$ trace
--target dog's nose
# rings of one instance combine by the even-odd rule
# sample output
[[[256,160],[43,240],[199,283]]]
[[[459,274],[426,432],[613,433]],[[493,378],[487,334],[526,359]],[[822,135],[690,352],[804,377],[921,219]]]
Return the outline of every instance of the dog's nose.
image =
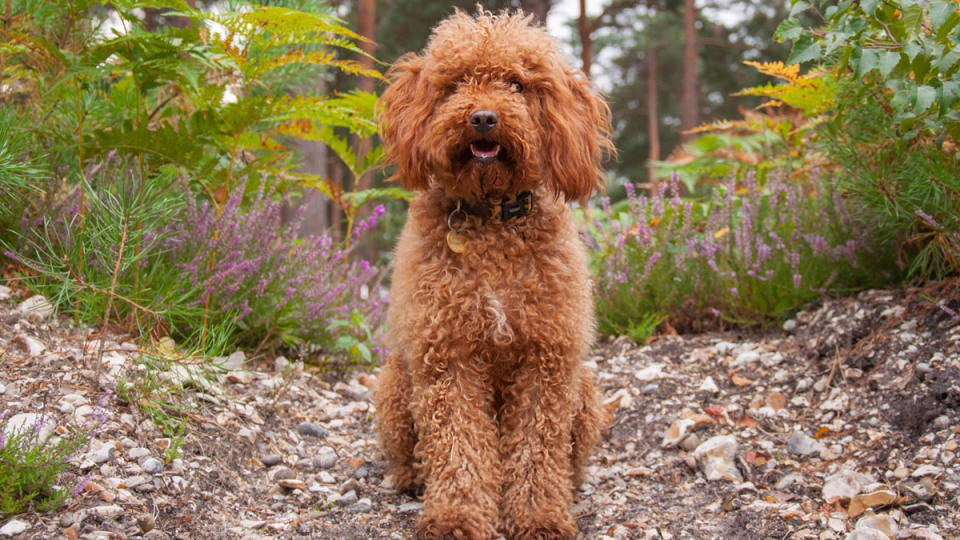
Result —
[[[473,128],[480,133],[485,133],[493,129],[496,125],[498,121],[498,117],[496,113],[490,110],[477,110],[470,115],[470,123]]]

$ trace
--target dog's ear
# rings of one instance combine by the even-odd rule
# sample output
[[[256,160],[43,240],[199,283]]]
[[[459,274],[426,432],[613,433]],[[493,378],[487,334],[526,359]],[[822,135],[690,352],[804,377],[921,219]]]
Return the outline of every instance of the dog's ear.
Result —
[[[412,189],[426,189],[428,182],[424,153],[419,145],[426,123],[432,112],[433,101],[429,96],[433,94],[422,87],[421,73],[425,59],[411,52],[396,61],[387,71],[386,78],[392,84],[382,93],[377,111],[380,134],[385,146],[385,164],[396,164],[396,170],[389,180],[399,179],[405,188]]]
[[[604,185],[605,179],[601,166],[605,154],[611,157],[616,153],[611,138],[610,110],[603,98],[593,89],[591,84],[581,73],[566,69],[561,77],[541,101],[542,113],[542,125],[546,132],[546,148],[545,157],[547,173],[556,193],[563,194],[566,200],[586,201],[595,189]]]

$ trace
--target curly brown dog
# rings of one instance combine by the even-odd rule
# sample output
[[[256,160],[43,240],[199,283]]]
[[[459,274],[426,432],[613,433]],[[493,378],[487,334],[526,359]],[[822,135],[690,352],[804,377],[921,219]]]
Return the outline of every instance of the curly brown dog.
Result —
[[[597,400],[592,372],[582,365],[595,333],[585,250],[564,200],[585,200],[602,181],[600,161],[611,152],[609,109],[581,73],[566,66],[554,40],[522,14],[480,12],[475,18],[458,11],[435,28],[425,52],[403,56],[387,72],[392,83],[382,96],[380,119],[389,162],[397,164],[396,177],[416,192],[396,252],[389,319],[391,353],[380,375],[375,397],[381,445],[395,486],[402,490],[424,489],[424,506],[416,531],[421,538],[491,539],[500,531],[511,539],[570,539],[578,530],[568,509],[606,416]]]

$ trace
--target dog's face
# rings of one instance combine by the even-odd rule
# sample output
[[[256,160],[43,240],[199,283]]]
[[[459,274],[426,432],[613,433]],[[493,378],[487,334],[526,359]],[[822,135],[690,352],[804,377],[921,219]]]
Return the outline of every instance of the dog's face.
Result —
[[[410,189],[425,189],[432,181],[441,185],[448,196],[477,200],[517,193],[543,183],[568,200],[586,199],[603,179],[600,164],[604,151],[611,152],[609,109],[581,74],[565,65],[553,38],[543,29],[532,25],[528,16],[482,13],[475,18],[458,12],[435,27],[426,50],[420,55],[410,54],[399,59],[387,73],[392,83],[382,96],[380,113],[381,133],[387,148],[387,161],[397,164],[396,176]]]

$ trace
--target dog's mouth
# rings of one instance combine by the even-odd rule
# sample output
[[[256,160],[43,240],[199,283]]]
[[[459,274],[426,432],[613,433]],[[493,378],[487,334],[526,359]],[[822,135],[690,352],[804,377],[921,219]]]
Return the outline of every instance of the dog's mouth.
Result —
[[[486,164],[491,163],[498,159],[501,153],[502,149],[501,145],[495,141],[486,139],[482,139],[470,143],[469,148],[470,154],[472,158],[482,164]]]

